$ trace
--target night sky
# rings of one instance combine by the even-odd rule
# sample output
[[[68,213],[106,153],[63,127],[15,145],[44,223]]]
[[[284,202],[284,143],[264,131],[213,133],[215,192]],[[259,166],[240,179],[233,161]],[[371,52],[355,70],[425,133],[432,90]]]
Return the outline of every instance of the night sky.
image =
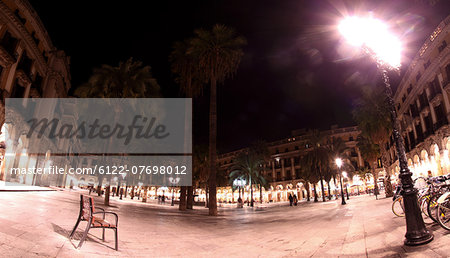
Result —
[[[351,114],[353,101],[358,97],[361,84],[375,84],[378,78],[374,63],[369,59],[356,54],[350,55],[351,50],[343,43],[334,26],[344,15],[373,12],[374,16],[389,21],[393,28],[407,45],[404,52],[403,71],[432,30],[449,14],[450,1],[442,0],[433,5],[428,4],[433,1],[408,0],[384,1],[350,1],[232,0],[214,1],[210,0],[168,1],[46,1],[30,0],[47,29],[55,46],[65,51],[71,58],[72,89],[86,81],[92,72],[92,68],[105,64],[116,65],[121,61],[133,57],[152,67],[153,75],[161,86],[165,97],[178,97],[178,87],[173,80],[168,59],[173,43],[193,35],[193,30],[197,28],[211,28],[213,24],[219,23],[234,27],[239,34],[247,38],[248,44],[244,49],[245,54],[237,74],[218,88],[218,149],[219,153],[244,147],[258,139],[270,141],[288,137],[292,130],[302,128],[328,129],[333,123],[342,126],[353,125]],[[204,96],[194,100],[194,143],[208,143],[208,90]],[[394,85],[401,78],[393,73],[392,78]]]

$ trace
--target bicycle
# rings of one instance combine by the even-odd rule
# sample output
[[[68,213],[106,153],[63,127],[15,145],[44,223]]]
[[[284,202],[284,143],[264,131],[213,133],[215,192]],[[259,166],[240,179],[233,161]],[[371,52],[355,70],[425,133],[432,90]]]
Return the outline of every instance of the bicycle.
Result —
[[[397,186],[396,190],[393,197],[392,210],[392,211],[396,216],[401,217],[405,216],[404,207],[403,198],[400,194],[401,190],[401,186]]]
[[[422,177],[419,177],[414,180],[414,187],[418,189],[420,189],[419,192],[419,198],[418,198],[420,210],[427,216],[429,215],[425,212],[427,211],[427,206],[429,198],[429,187],[426,187],[430,184],[429,183],[427,179]],[[400,193],[401,191],[401,186],[397,186],[393,199],[392,210],[395,215],[399,217],[401,217],[405,216],[404,208],[403,195],[402,197]]]
[[[445,184],[445,186],[446,192],[441,195],[437,200],[436,203],[437,203],[436,216],[437,222],[444,228],[448,230],[450,230],[450,182],[450,176],[448,175],[443,177]]]
[[[447,176],[441,176],[430,178],[430,182],[432,186],[431,189],[430,194],[430,198],[428,202],[427,209],[428,214],[431,219],[435,222],[439,223],[438,218],[438,199],[444,194],[450,190],[450,185],[445,182],[450,178],[447,174]]]

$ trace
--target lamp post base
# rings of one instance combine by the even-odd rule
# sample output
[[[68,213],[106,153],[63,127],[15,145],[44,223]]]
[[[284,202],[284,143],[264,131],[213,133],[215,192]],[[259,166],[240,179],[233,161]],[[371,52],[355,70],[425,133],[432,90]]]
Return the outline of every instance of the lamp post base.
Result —
[[[434,235],[431,233],[427,231],[423,236],[419,237],[409,238],[406,236],[407,237],[404,241],[404,244],[408,246],[416,246],[429,243],[430,242],[434,239]]]
[[[414,188],[411,182],[411,177],[412,173],[407,169],[401,173],[400,176],[405,184],[403,190],[402,188],[401,194],[403,197],[405,209],[409,212],[405,212],[405,216],[407,229],[405,236],[404,244],[410,246],[415,246],[425,244],[431,242],[434,238],[433,234],[426,229],[421,212],[418,202],[417,195],[418,190]]]

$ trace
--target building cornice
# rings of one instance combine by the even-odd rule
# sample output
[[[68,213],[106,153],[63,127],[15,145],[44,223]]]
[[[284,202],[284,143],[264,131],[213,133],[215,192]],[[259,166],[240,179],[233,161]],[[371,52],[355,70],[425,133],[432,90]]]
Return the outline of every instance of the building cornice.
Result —
[[[35,60],[38,64],[36,67],[39,73],[43,76],[47,71],[47,65],[43,56],[41,52],[38,48],[31,36],[26,29],[22,23],[10,9],[7,5],[0,1],[0,15],[3,16],[5,22],[8,26],[11,31],[15,31],[16,34],[20,35],[20,38],[28,49],[30,49]]]
[[[450,14],[442,21],[425,41],[413,59],[402,79],[396,92],[394,96],[395,101],[398,102],[401,98],[401,93],[405,88],[409,86],[408,82],[412,81],[415,78],[412,78],[417,70],[415,69],[420,61],[425,60],[424,55],[425,57],[428,51],[429,54],[430,49],[434,49],[439,42],[436,40],[442,32],[446,32],[450,23]]]

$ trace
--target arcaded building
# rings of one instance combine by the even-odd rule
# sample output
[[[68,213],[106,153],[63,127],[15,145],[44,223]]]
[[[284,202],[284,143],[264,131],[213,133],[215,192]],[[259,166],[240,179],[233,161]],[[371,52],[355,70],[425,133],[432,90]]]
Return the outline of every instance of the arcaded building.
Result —
[[[270,155],[270,161],[262,167],[263,176],[270,182],[270,191],[263,190],[263,201],[270,202],[286,201],[289,193],[295,193],[299,199],[306,198],[306,183],[301,177],[301,168],[300,159],[309,151],[311,147],[308,142],[311,136],[312,131],[303,129],[292,131],[292,136],[278,141],[268,143]],[[347,151],[346,155],[349,159],[355,169],[369,165],[363,159],[357,145],[357,139],[360,133],[359,129],[355,126],[339,128],[338,126],[332,126],[330,130],[319,131],[323,139],[323,145],[329,145],[336,139],[341,138],[347,147]],[[233,161],[239,153],[245,150],[245,149],[219,155],[218,160],[219,169],[227,170],[233,165]],[[218,189],[218,200],[223,202],[236,201],[237,192],[232,193],[231,187],[227,187]],[[337,187],[332,181],[330,186],[324,185],[327,194],[330,190],[332,194]],[[254,199],[259,200],[261,195],[258,189],[254,193]],[[316,187],[317,193],[321,197],[320,182]],[[310,191],[314,187],[311,184]]]
[[[62,50],[58,50],[52,43],[49,35],[36,12],[27,0],[0,0],[0,7],[0,126],[3,132],[0,136],[0,147],[3,151],[2,160],[4,155],[5,145],[11,144],[16,153],[25,153],[27,143],[21,132],[15,132],[14,128],[5,123],[5,98],[56,98],[67,97],[68,91],[71,86],[70,81],[70,59]],[[1,168],[0,180],[4,180],[4,161]]]
[[[395,96],[395,100],[399,119],[401,123],[401,131],[405,144],[409,167],[416,176],[427,176],[429,172],[435,176],[450,173],[449,151],[450,147],[450,130],[449,126],[450,116],[450,33],[450,15],[441,22],[426,40],[411,63],[400,83]],[[394,141],[391,136],[389,143],[385,146],[388,154],[389,168],[391,173],[398,174],[399,170]]]

